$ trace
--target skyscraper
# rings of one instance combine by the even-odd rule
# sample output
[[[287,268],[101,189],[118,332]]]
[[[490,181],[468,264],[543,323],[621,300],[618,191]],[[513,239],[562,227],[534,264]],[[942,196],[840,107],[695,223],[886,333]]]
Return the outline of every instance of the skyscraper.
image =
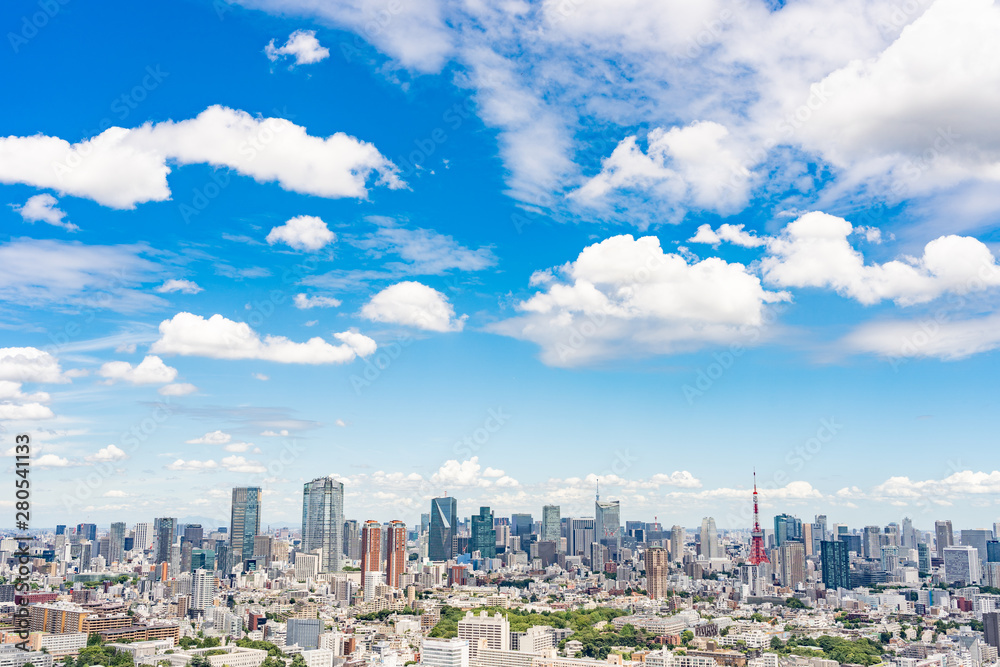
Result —
[[[667,596],[667,585],[670,567],[669,557],[666,550],[658,547],[651,547],[645,551],[645,564],[648,596],[654,600],[661,599]]]
[[[470,552],[479,552],[482,558],[494,558],[496,554],[496,531],[493,525],[495,516],[489,507],[481,507],[478,515],[472,515],[471,520],[471,529]]]
[[[850,565],[848,548],[846,543],[842,541],[824,541],[821,544],[822,581],[828,589],[849,588],[849,569]]]
[[[144,551],[151,547],[155,533],[154,525],[147,522],[145,523],[137,523],[133,530],[134,539],[133,541],[134,547],[132,548]]]
[[[787,587],[794,588],[805,582],[805,551],[803,542],[787,541],[778,548],[778,566],[777,571],[782,585]]]
[[[614,556],[620,545],[620,501],[600,501],[598,493],[595,497],[595,515],[594,524],[596,541],[608,547]]]
[[[987,562],[1000,562],[1000,541],[992,540],[987,543]]]
[[[189,524],[184,528],[183,540],[190,543],[193,548],[201,548],[203,537],[203,529],[201,524]]]
[[[949,585],[960,586],[970,586],[980,582],[980,564],[976,548],[971,546],[963,545],[947,547],[944,550],[945,579]]]
[[[76,534],[78,542],[83,540],[96,541],[96,536],[97,528],[96,524],[88,523],[82,523],[77,525],[77,530]]]
[[[928,544],[924,542],[917,543],[918,561],[918,572],[921,574],[928,574],[931,570],[931,563],[930,548]]]
[[[701,554],[707,559],[709,559],[721,557],[718,541],[718,535],[714,518],[712,517],[705,517],[702,522],[700,534],[701,550]]]
[[[881,555],[881,531],[878,526],[873,525],[864,527],[862,543],[863,554],[866,559],[878,559]]]
[[[996,648],[1000,648],[1000,612],[988,612],[983,614],[984,636],[987,644]]]
[[[109,565],[113,562],[118,562],[120,563],[124,561],[125,525],[123,522],[116,522],[111,524],[109,534],[109,551],[106,560]]]
[[[541,541],[550,541],[555,542],[558,551],[561,540],[561,528],[560,507],[557,505],[545,505],[542,509],[542,520]]]
[[[260,487],[237,487],[232,490],[231,520],[230,529],[230,548],[228,556],[229,567],[234,567],[254,555],[254,539],[260,531],[260,505],[261,491]]]
[[[212,606],[212,602],[215,594],[215,581],[213,572],[205,569],[197,569],[192,573],[191,588],[191,608],[198,610],[205,610]]]
[[[386,551],[385,568],[387,585],[397,588],[401,588],[402,574],[405,568],[406,556],[406,525],[402,521],[392,520],[386,530]]]
[[[351,560],[360,560],[361,556],[361,539],[359,523],[355,520],[345,520],[343,538],[343,553]]]
[[[457,525],[457,502],[455,498],[447,497],[432,498],[428,545],[428,558],[433,561],[447,561],[454,557],[455,553],[454,545]]]
[[[528,552],[528,546],[531,540],[532,535],[533,521],[531,514],[520,513],[511,515],[512,534],[520,538],[521,549]]]
[[[381,572],[381,524],[374,520],[369,520],[364,523],[361,532],[361,581],[364,582],[366,573],[371,572]]]
[[[154,526],[156,542],[156,546],[155,563],[170,562],[171,556],[171,548],[176,536],[177,518],[158,518],[154,520]]]
[[[987,543],[992,539],[992,531],[981,529],[962,529],[960,536],[962,545],[971,546],[976,548],[981,562],[988,562]]]
[[[936,550],[938,559],[944,559],[944,549],[954,544],[952,525],[951,520],[935,521]]]
[[[567,537],[567,555],[585,555],[589,549],[589,545],[595,541],[595,520],[592,518],[571,518],[569,521]]]
[[[683,528],[678,525],[674,525],[671,530],[670,545],[670,552],[672,560],[677,563],[682,562],[683,558],[684,532]]]
[[[774,517],[775,537],[775,545],[779,547],[789,541],[801,541],[802,537],[802,524],[801,520],[793,516],[786,514],[781,514]]]
[[[320,572],[339,572],[342,560],[344,519],[343,512],[343,484],[330,477],[323,477],[304,484],[302,520],[302,548],[306,553],[321,549]]]

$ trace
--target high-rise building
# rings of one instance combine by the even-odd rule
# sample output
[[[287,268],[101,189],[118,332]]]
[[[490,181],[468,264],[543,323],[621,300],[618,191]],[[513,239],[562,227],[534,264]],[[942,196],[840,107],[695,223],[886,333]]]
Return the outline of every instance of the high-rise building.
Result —
[[[983,614],[984,636],[986,643],[995,648],[1000,648],[1000,612],[988,612]]]
[[[494,650],[508,651],[510,647],[510,624],[506,617],[498,613],[490,617],[485,610],[476,615],[469,611],[457,624],[457,637],[469,641],[471,659],[476,659],[481,639],[485,639],[485,647]]]
[[[60,525],[56,525],[55,531],[55,535],[65,535],[66,529],[66,525],[58,524]]]
[[[944,551],[944,558],[945,578],[948,584],[955,586],[970,586],[980,582],[980,562],[976,548],[968,545],[946,547]]]
[[[198,610],[205,610],[212,606],[213,599],[215,595],[215,580],[213,571],[205,569],[197,569],[192,573],[191,586],[191,608]]]
[[[260,530],[260,507],[261,491],[260,487],[237,487],[232,489],[231,521],[229,533],[230,537],[229,564],[234,567],[254,555],[254,539]]]
[[[557,549],[561,541],[561,529],[560,506],[556,505],[545,505],[542,509],[542,526],[540,540],[555,542]]]
[[[949,520],[935,521],[935,529],[937,557],[943,559],[945,548],[953,546],[954,542],[953,537],[952,522]]]
[[[361,560],[361,538],[360,527],[357,520],[350,519],[345,521],[344,525],[343,544],[343,554],[350,560]]]
[[[817,543],[828,539],[827,532],[827,515],[816,515],[814,523],[814,539]],[[817,525],[819,528],[818,539],[817,537],[815,529]],[[820,549],[818,547],[815,553],[819,553]]]
[[[455,638],[445,639],[424,637],[421,645],[420,664],[426,667],[469,667],[470,662],[469,653],[469,643],[466,639]]]
[[[322,619],[305,619],[289,618],[286,624],[286,646],[296,645],[305,650],[315,650],[319,648],[320,637],[324,629],[324,623]],[[336,532],[340,534],[344,521],[340,521]],[[341,555],[337,553],[338,559]]]
[[[109,565],[113,562],[118,562],[120,563],[124,561],[125,527],[125,523],[121,522],[116,522],[111,524],[109,534],[109,548],[106,560]]]
[[[912,524],[912,520],[908,517],[904,517],[902,524],[902,545],[906,548],[916,548],[917,540],[915,531]]]
[[[702,521],[700,534],[701,554],[707,559],[717,558],[721,557],[716,526],[715,521],[713,517],[705,517]]]
[[[259,567],[269,565],[273,559],[272,556],[272,548],[273,538],[268,535],[255,535],[252,553],[253,558],[257,563]]]
[[[782,585],[787,587],[794,588],[805,582],[805,552],[803,542],[787,541],[778,548],[778,564],[777,571]]]
[[[682,562],[683,558],[684,532],[683,528],[678,525],[674,525],[671,530],[670,545],[670,554],[673,561],[678,563]]]
[[[401,584],[407,556],[406,551],[406,525],[400,520],[391,520],[386,529],[386,549],[385,568],[387,585],[396,588],[402,588]]]
[[[667,596],[667,588],[670,565],[669,557],[666,550],[658,547],[651,547],[645,551],[645,563],[647,590],[650,598],[654,600],[662,599]]]
[[[378,521],[372,520],[368,520],[363,525],[361,532],[361,579],[364,583],[366,573],[371,572],[382,572],[381,561],[381,525]],[[366,594],[371,592],[366,590]]]
[[[880,560],[881,570],[888,573],[893,573],[899,567],[899,547],[892,545],[886,545],[881,547],[881,556]]]
[[[153,544],[155,534],[154,523],[137,523],[133,529],[133,539],[134,548],[143,551],[148,550]]]
[[[171,562],[171,548],[176,536],[177,522],[177,518],[156,518],[154,521],[156,545],[155,563]]]
[[[881,552],[881,529],[877,526],[871,525],[864,528],[862,539],[863,556],[867,559],[876,559],[880,558]]]
[[[987,562],[1000,562],[1000,541],[992,540],[987,543]]]
[[[449,497],[432,498],[428,545],[428,558],[433,561],[446,561],[452,559],[455,555],[455,541],[457,526],[457,502],[455,498]]]
[[[780,547],[788,541],[802,541],[802,524],[801,520],[793,516],[786,514],[781,514],[774,517],[775,535],[775,546]]]
[[[976,548],[981,562],[988,562],[987,544],[992,538],[992,531],[981,529],[963,529],[960,535],[961,545],[971,546]]]
[[[591,569],[595,573],[603,571],[605,558],[604,557],[604,553],[607,547],[598,542],[593,542],[590,546],[589,553],[588,553]]]
[[[479,552],[482,558],[496,558],[496,531],[494,527],[494,515],[490,508],[485,506],[480,508],[479,514],[471,516],[471,527],[470,552]]]
[[[595,520],[592,518],[570,518],[569,523],[567,537],[567,555],[586,555],[589,545],[595,541]]]
[[[184,529],[183,540],[191,544],[193,548],[201,548],[203,539],[203,529],[201,524],[188,524]]]
[[[616,554],[620,546],[620,530],[621,526],[620,513],[620,501],[600,501],[598,493],[595,497],[595,513],[594,524],[596,541],[608,547],[612,554]]]
[[[320,565],[320,572],[339,572],[342,560],[344,519],[343,494],[343,484],[330,477],[323,477],[304,484],[302,522],[302,550],[308,552],[321,550]]]
[[[821,541],[821,556],[822,580],[827,589],[850,588],[850,582],[849,571],[850,565],[848,548],[846,543],[842,541],[825,541]]]
[[[511,516],[512,534],[520,538],[521,549],[527,552],[532,536],[533,520],[531,514],[518,513]]]
[[[918,559],[918,571],[922,574],[929,574],[932,566],[930,552],[930,548],[928,544],[924,542],[919,542],[917,545]]]
[[[90,523],[82,523],[77,525],[76,535],[78,541],[88,540],[92,542],[96,541],[97,529],[97,525]]]

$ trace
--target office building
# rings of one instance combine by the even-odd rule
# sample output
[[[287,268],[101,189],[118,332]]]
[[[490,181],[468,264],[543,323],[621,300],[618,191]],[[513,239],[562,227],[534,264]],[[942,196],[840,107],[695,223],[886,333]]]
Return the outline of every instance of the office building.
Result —
[[[360,527],[357,520],[346,520],[344,525],[343,544],[343,553],[348,559],[353,561],[361,559],[361,538]]]
[[[805,582],[805,555],[804,542],[787,541],[777,549],[778,561],[776,570],[782,585],[791,588],[795,588]]]
[[[215,594],[215,583],[214,572],[206,569],[198,569],[192,572],[191,585],[191,600],[190,605],[191,609],[203,611],[213,606],[213,601]]]
[[[260,509],[261,491],[260,487],[237,487],[232,489],[231,519],[229,537],[230,545],[228,559],[230,567],[236,567],[254,555],[254,539],[260,531]]]
[[[995,648],[1000,649],[1000,612],[988,612],[983,614],[984,636],[987,644]]]
[[[530,542],[532,538],[533,520],[531,514],[518,513],[520,514],[513,514],[511,518],[512,534],[520,539],[521,549],[527,551]]]
[[[432,498],[428,543],[428,558],[433,561],[446,561],[452,559],[455,555],[455,541],[458,522],[457,511],[457,502],[455,498],[447,497]]]
[[[305,650],[314,650],[319,648],[320,636],[323,632],[324,626],[322,619],[305,619],[291,618],[287,620],[286,631],[286,646],[296,645]],[[338,534],[342,528],[343,521],[341,521],[338,528]]]
[[[786,514],[781,514],[774,517],[774,524],[775,546],[779,547],[789,541],[802,541],[802,524],[801,520],[793,516]]]
[[[494,527],[494,515],[489,507],[480,507],[479,514],[471,516],[471,535],[469,551],[473,553],[479,552],[481,558],[496,558],[496,531]]]
[[[507,651],[510,647],[510,624],[504,616],[497,612],[494,616],[489,616],[485,610],[476,615],[470,611],[457,623],[458,638],[468,641],[469,646],[470,659],[475,661],[480,644],[480,639],[486,639],[485,647],[489,649]]]
[[[155,563],[171,562],[171,549],[176,536],[177,522],[177,518],[158,518],[154,520],[156,544]]]
[[[953,537],[952,522],[949,520],[935,521],[936,550],[937,558],[944,559],[944,550],[954,544]]]
[[[613,557],[620,547],[620,530],[621,526],[620,513],[620,501],[600,501],[598,496],[595,500],[595,516],[594,521],[595,541],[608,547]]]
[[[374,520],[367,520],[361,530],[361,578],[363,585],[366,581],[366,574],[370,572],[381,572],[381,553],[382,537],[381,524]],[[366,595],[370,592],[366,590]]]
[[[882,533],[878,526],[871,525],[864,527],[862,535],[862,548],[864,558],[874,560],[880,558],[882,541],[881,537]]]
[[[302,550],[308,552],[315,552],[320,549],[320,572],[338,572],[341,568],[343,544],[342,538],[344,525],[343,506],[343,484],[330,477],[323,477],[304,484],[302,522]]]
[[[929,544],[923,542],[917,543],[918,561],[918,571],[922,574],[929,574],[932,566]]]
[[[646,550],[644,557],[645,561],[646,581],[647,591],[651,599],[656,600],[665,598],[668,594],[667,590],[670,565],[670,560],[667,550],[656,547],[652,547]]]
[[[976,547],[981,562],[988,562],[988,557],[987,546],[988,542],[992,540],[992,531],[983,529],[967,529],[960,532],[961,545]]]
[[[702,521],[700,534],[701,554],[706,559],[718,558],[722,555],[719,548],[718,535],[714,518],[712,517],[705,517]]]
[[[125,533],[126,525],[122,522],[116,522],[111,524],[108,539],[108,552],[106,556],[106,561],[109,565],[114,562],[120,563],[124,562],[125,544]]]
[[[967,545],[946,547],[944,551],[944,557],[945,579],[949,585],[958,586],[970,586],[980,582],[980,563],[977,548]]]
[[[154,523],[137,523],[133,529],[133,548],[143,551],[150,549],[153,543],[155,534]]]
[[[556,505],[545,505],[542,509],[542,525],[540,539],[542,541],[554,542],[557,546],[557,551],[561,540],[561,527],[560,506]]]
[[[320,557],[315,554],[310,554],[299,552],[295,554],[294,569],[294,575],[297,581],[305,581],[311,578],[315,578],[319,572],[320,562]]]
[[[844,541],[821,541],[821,556],[822,580],[827,589],[849,588],[849,572],[850,564],[848,546]]]
[[[987,555],[986,562],[1000,562],[1000,541],[992,540],[987,543]]]
[[[469,667],[470,662],[469,649],[469,641],[458,638],[445,639],[424,637],[421,644],[420,665],[427,667]]]
[[[397,520],[392,520],[386,528],[386,553],[385,562],[386,584],[394,588],[402,588],[402,575],[404,571],[407,558],[406,545],[406,526],[404,522]]]
[[[187,524],[184,529],[182,540],[192,545],[192,548],[202,548],[202,543],[204,534],[202,524]]]
[[[678,563],[682,562],[683,558],[684,532],[683,528],[678,525],[674,525],[671,530],[670,539],[670,553],[672,561]]]

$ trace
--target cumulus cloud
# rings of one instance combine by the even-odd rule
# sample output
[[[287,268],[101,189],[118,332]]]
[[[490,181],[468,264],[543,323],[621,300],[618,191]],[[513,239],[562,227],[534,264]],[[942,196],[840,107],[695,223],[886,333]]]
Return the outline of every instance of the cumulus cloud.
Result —
[[[55,415],[49,407],[36,402],[28,403],[12,403],[4,402],[0,404],[0,420],[25,421],[49,419],[54,418]]]
[[[204,472],[218,469],[218,464],[213,460],[204,460],[206,461],[177,459],[172,463],[164,467],[169,470],[192,472]]]
[[[124,460],[129,458],[126,452],[113,444],[109,444],[108,446],[100,449],[94,454],[86,457],[86,461],[91,462],[115,462]]]
[[[456,318],[454,308],[444,294],[432,288],[415,281],[405,281],[386,288],[372,297],[361,309],[362,316],[370,320],[407,326],[429,331],[445,332],[462,331],[467,315]]]
[[[494,332],[534,342],[542,348],[541,360],[550,365],[571,366],[618,356],[669,353],[694,349],[706,343],[725,343],[748,339],[748,333],[763,328],[766,305],[790,299],[788,293],[767,291],[745,265],[711,258],[692,263],[682,255],[663,252],[656,237],[615,236],[585,248],[577,259],[535,280],[546,288],[516,306],[523,314],[491,326]]]
[[[39,221],[71,231],[79,231],[79,226],[64,220],[66,213],[55,206],[59,201],[50,194],[44,193],[30,197],[23,206],[11,205],[13,209],[19,213],[26,222],[35,222]]]
[[[307,30],[297,30],[290,34],[285,44],[277,48],[273,39],[265,46],[265,53],[270,61],[274,62],[284,57],[294,57],[294,65],[314,64],[323,60],[329,56],[329,50],[321,45],[315,35],[315,31]]]
[[[270,244],[283,243],[294,249],[316,251],[335,241],[336,237],[323,220],[314,216],[301,215],[291,218],[285,224],[272,228],[265,239]]]
[[[231,441],[232,437],[231,435],[220,430],[215,430],[193,439],[185,441],[188,444],[212,444],[214,445],[225,444]]]
[[[340,300],[332,297],[316,296],[310,296],[303,293],[295,294],[294,301],[295,307],[299,309],[325,308],[332,307],[338,307],[342,304]]]
[[[259,474],[267,472],[267,467],[257,461],[249,460],[241,456],[228,456],[221,460],[222,465],[227,471],[232,472],[251,474]]]
[[[185,294],[196,294],[204,290],[192,281],[176,279],[170,279],[166,281],[154,290],[160,293],[168,293],[179,292]]]
[[[760,261],[764,282],[781,287],[816,287],[833,289],[866,305],[890,299],[903,306],[931,301],[947,293],[962,294],[1000,285],[1000,266],[987,246],[975,238],[951,235],[938,238],[927,243],[921,257],[906,257],[880,264],[866,264],[863,255],[852,246],[848,239],[854,231],[852,224],[844,219],[820,212],[809,212],[786,226],[779,236],[768,241],[768,255]]]
[[[57,359],[49,353],[34,347],[7,347],[0,349],[0,380],[17,382],[54,383],[64,383],[70,381],[70,375],[63,372]]]
[[[148,355],[135,368],[129,362],[119,361],[108,362],[102,365],[98,373],[102,377],[106,378],[108,382],[123,381],[136,385],[151,384],[164,384],[172,382],[178,376],[178,371],[174,368],[167,366],[162,359],[154,355]]]
[[[726,223],[719,226],[714,232],[710,224],[703,224],[699,226],[695,235],[688,240],[688,242],[716,246],[723,242],[749,248],[762,246],[766,244],[766,239],[757,236],[750,232],[744,231],[744,224],[735,225]]]
[[[365,335],[350,331],[333,334],[341,345],[333,345],[317,336],[304,343],[297,343],[283,336],[266,336],[262,339],[248,324],[227,319],[218,313],[207,319],[191,313],[182,312],[159,324],[160,338],[151,345],[151,352],[162,354],[176,354],[186,356],[199,356],[220,359],[255,359],[285,363],[317,364],[336,363],[347,363],[359,356],[366,357],[376,350],[376,343]]]
[[[710,121],[700,121],[684,127],[656,128],[649,133],[645,153],[639,146],[635,135],[625,138],[602,163],[601,171],[573,194],[577,200],[590,205],[598,204],[617,191],[640,191],[649,193],[666,203],[725,213],[735,212],[745,205],[750,192],[751,172],[738,155],[729,137],[729,130],[721,124]]]
[[[70,467],[78,464],[72,462],[68,459],[54,454],[45,454],[32,461],[32,466],[39,468],[57,468]]]
[[[45,135],[0,137],[0,182],[26,184],[92,200],[109,207],[127,209],[147,201],[163,201],[170,198],[168,162],[175,165],[204,164],[231,169],[261,183],[276,182],[286,190],[328,198],[366,197],[368,178],[375,174],[377,184],[393,188],[403,187],[395,166],[371,144],[339,132],[325,138],[307,135],[306,129],[285,119],[255,117],[243,111],[215,105],[189,120],[148,123],[133,129],[111,127],[95,137],[73,144],[59,138]]]

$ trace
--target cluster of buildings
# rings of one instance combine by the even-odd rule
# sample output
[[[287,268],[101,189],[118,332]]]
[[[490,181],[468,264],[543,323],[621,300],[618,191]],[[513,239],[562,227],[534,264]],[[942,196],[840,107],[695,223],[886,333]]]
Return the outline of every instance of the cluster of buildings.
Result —
[[[287,663],[304,660],[307,667],[399,667],[411,663],[436,667],[785,667],[832,667],[837,662],[820,651],[798,650],[821,637],[878,642],[881,661],[903,667],[982,667],[996,663],[1000,640],[1000,529],[955,529],[944,519],[925,532],[906,519],[899,524],[856,527],[781,513],[764,529],[756,516],[751,529],[719,530],[711,516],[693,528],[623,520],[619,501],[595,499],[593,516],[563,517],[559,505],[544,505],[538,517],[523,512],[500,518],[489,506],[462,517],[455,497],[434,498],[418,523],[345,520],[343,484],[326,476],[304,484],[302,525],[261,531],[261,488],[233,488],[229,525],[208,527],[163,516],[146,523],[78,524],[37,532],[30,547],[32,591],[18,592],[11,583],[0,584],[0,667],[50,667],[66,656],[76,655],[95,634],[110,648],[130,653],[135,663],[162,667],[209,663],[214,667],[260,667],[273,644]],[[593,644],[593,633],[567,622],[538,622],[547,614],[596,610],[613,609],[612,619],[592,628],[620,645]],[[14,649],[13,612],[26,605],[29,613],[29,651]],[[14,577],[16,540],[0,539],[0,577]],[[532,622],[513,631],[510,620],[529,615]]]

